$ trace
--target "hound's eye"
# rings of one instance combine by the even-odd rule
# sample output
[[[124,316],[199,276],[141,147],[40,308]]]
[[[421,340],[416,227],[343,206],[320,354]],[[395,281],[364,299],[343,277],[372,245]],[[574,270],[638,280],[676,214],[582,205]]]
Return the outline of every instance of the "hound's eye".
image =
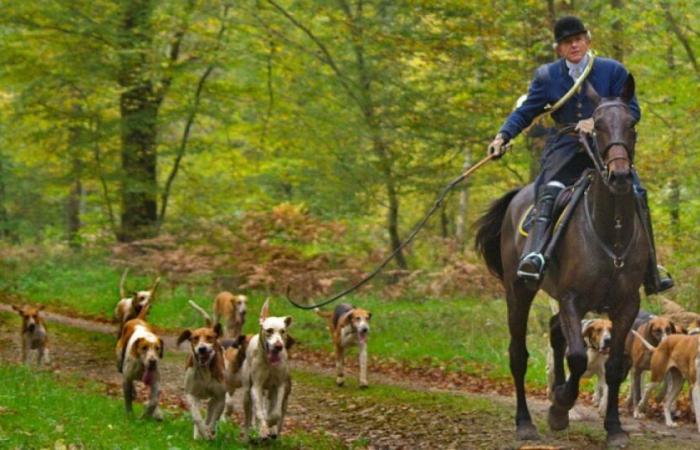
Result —
[[[267,334],[271,335],[274,331],[273,329],[267,329],[265,330]]]

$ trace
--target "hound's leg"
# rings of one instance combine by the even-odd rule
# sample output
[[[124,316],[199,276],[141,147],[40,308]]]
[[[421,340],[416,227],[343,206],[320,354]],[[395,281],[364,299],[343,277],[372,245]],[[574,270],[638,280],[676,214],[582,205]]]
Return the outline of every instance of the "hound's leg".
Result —
[[[698,378],[693,385],[691,393],[693,407],[695,414],[696,424],[699,433],[700,431],[700,384]]]
[[[554,393],[554,399],[549,409],[548,418],[549,427],[553,430],[561,430],[567,428],[569,424],[569,418],[568,411],[573,407],[578,396],[580,379],[587,369],[587,356],[581,328],[581,313],[577,307],[579,296],[574,292],[569,292],[561,298],[559,317],[561,331],[565,339],[567,347],[566,358],[570,373],[568,379],[562,384],[555,386]]]
[[[212,440],[216,437],[217,424],[224,410],[225,406],[225,394],[212,397],[209,401],[207,411],[206,426]]]
[[[30,354],[29,350],[29,346],[27,341],[28,340],[23,338],[22,341],[22,360],[24,364],[29,365]]]
[[[508,324],[510,336],[509,355],[510,367],[516,390],[516,434],[518,440],[533,440],[540,438],[532,421],[527,404],[524,381],[527,368],[528,353],[526,344],[527,322],[530,309],[535,293],[520,283],[515,282],[507,285]]]
[[[668,383],[665,397],[663,407],[665,422],[668,427],[676,427],[679,425],[673,420],[672,415],[673,409],[676,399],[682,388],[684,380],[683,376],[677,370],[671,369],[668,373],[666,379],[667,383]]]
[[[244,416],[244,426],[242,432],[242,439],[247,440],[249,436],[252,420],[253,414],[252,409],[251,386],[244,386],[243,404]]]
[[[158,404],[160,395],[159,380],[155,380],[151,385],[150,390],[149,401],[146,408],[144,412],[144,417],[151,417],[160,422],[163,418],[162,413],[160,409]]]
[[[206,439],[208,440],[214,438],[210,434],[205,422],[201,414],[201,409],[200,400],[191,394],[186,394],[185,398],[194,424],[193,438],[196,440],[201,439]]]
[[[360,388],[368,388],[367,371],[367,341],[359,344],[359,367],[360,371],[359,378]]]
[[[263,393],[263,386],[260,384],[254,382],[251,391],[252,399],[254,407],[254,413],[259,425],[259,435],[262,440],[269,438],[269,430],[267,416],[267,407]]]
[[[335,345],[336,366],[336,370],[337,374],[336,383],[339,387],[344,385],[344,349],[340,343]]]
[[[598,375],[597,386],[597,392],[599,392],[599,398],[598,411],[600,416],[603,417],[605,416],[605,411],[607,410],[608,394],[608,387],[605,381],[605,376],[604,372]]]
[[[629,442],[629,437],[622,427],[620,422],[618,405],[619,393],[619,388],[624,376],[627,372],[626,362],[624,354],[625,340],[638,312],[640,301],[639,293],[635,290],[628,294],[629,297],[619,300],[617,308],[610,312],[610,318],[613,324],[611,338],[610,355],[605,366],[605,376],[608,389],[608,400],[604,425],[607,432],[607,445],[613,447],[626,446]]]
[[[133,407],[132,405],[135,394],[133,382],[130,378],[125,377],[123,381],[123,390],[125,405],[125,409],[128,414],[131,414],[133,411]]]

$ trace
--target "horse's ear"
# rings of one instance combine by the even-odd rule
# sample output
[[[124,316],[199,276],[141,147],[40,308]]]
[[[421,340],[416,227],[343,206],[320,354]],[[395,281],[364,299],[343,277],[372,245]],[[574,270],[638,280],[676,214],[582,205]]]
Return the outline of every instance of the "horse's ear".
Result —
[[[601,98],[591,83],[587,81],[586,84],[586,95],[592,102],[595,108],[596,107],[601,103]]]
[[[635,80],[632,74],[630,73],[627,78],[623,87],[620,97],[627,103],[631,101],[635,94]]]

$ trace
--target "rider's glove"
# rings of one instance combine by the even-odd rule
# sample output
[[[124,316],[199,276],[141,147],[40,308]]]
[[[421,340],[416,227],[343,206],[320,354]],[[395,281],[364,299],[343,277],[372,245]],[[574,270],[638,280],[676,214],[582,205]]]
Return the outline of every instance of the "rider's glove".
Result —
[[[594,120],[591,118],[588,119],[580,120],[577,124],[574,131],[581,132],[588,134],[591,134],[594,128]]]
[[[488,147],[487,153],[489,156],[493,155],[493,159],[497,159],[501,157],[505,152],[508,142],[508,138],[501,133],[498,133]]]

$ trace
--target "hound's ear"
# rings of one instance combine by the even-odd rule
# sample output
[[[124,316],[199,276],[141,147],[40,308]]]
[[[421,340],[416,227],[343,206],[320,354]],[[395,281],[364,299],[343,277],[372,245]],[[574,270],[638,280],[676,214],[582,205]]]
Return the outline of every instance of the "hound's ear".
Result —
[[[164,342],[162,338],[159,338],[159,357],[161,360],[164,356]]]
[[[601,102],[601,98],[593,86],[589,81],[586,81],[586,95],[591,101],[593,103],[594,107],[597,107]]]
[[[590,319],[586,319],[583,323],[582,331],[582,335],[584,339],[589,338],[591,333],[592,333],[593,328],[592,326],[593,322],[594,321]]]
[[[259,321],[261,326],[268,317],[269,313],[269,298],[267,298],[263,305],[261,309]]]
[[[372,316],[372,313],[368,311],[368,315],[367,320],[371,320]]]
[[[670,321],[671,333],[674,334],[678,333],[677,328],[674,322]]]
[[[17,305],[12,304],[12,309],[20,313],[22,312],[22,307]]]
[[[623,87],[620,97],[627,103],[631,101],[635,94],[635,80],[632,74],[630,73],[627,78]]]
[[[285,349],[289,350],[290,349],[295,345],[296,341],[291,335],[287,335],[285,343]]]
[[[241,335],[233,342],[233,347],[235,347],[239,349],[244,349],[247,341],[247,339],[245,335]]]
[[[42,304],[37,307],[37,308],[39,311],[43,311],[45,309],[46,305]]]
[[[188,340],[190,339],[192,334],[191,330],[187,329],[180,334],[180,335],[177,340],[177,345],[180,346],[183,342]]]
[[[339,318],[337,327],[340,328],[345,327],[348,323],[351,316],[352,316],[353,310],[350,310],[344,314]]]
[[[135,302],[138,298],[138,291],[133,291],[131,295],[131,297]]]
[[[217,337],[217,338],[222,336],[222,327],[221,323],[216,323],[216,324],[213,328],[214,331]]]
[[[142,341],[144,341],[144,338],[137,338],[133,343],[131,347],[131,353],[133,357],[138,357],[139,348]]]
[[[291,316],[286,316],[284,319],[285,326],[288,328],[291,326],[293,320]]]

